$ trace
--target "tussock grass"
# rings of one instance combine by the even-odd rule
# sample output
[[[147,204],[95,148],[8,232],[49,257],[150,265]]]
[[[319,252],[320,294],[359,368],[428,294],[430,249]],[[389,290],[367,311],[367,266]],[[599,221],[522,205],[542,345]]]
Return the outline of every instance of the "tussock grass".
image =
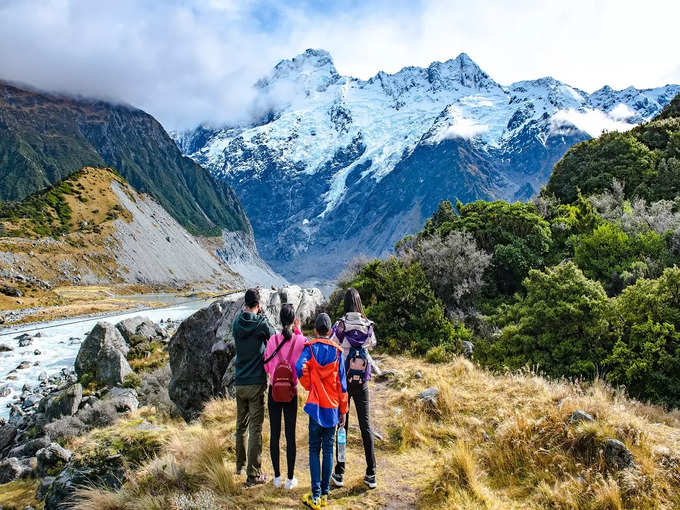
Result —
[[[591,383],[548,380],[531,372],[492,374],[461,358],[437,365],[407,358],[382,357],[381,368],[395,370],[398,374],[384,383],[371,382],[373,425],[384,439],[376,441],[379,488],[367,492],[362,483],[365,464],[354,410],[350,419],[346,487],[331,492],[331,504],[337,508],[408,508],[511,509],[563,509],[576,510],[671,509],[680,507],[680,414],[630,400],[623,393],[598,381]],[[307,418],[301,411],[298,416],[297,439],[298,457],[296,473],[301,487],[288,493],[267,485],[245,491],[234,472],[235,402],[217,399],[207,404],[199,420],[189,426],[166,417],[157,417],[165,438],[158,454],[129,471],[125,485],[117,492],[91,490],[79,492],[78,509],[137,509],[298,508],[300,495],[309,490],[307,459]],[[621,439],[632,452],[637,466],[620,472],[606,465],[603,442],[608,438]],[[429,386],[439,389],[436,407],[422,402],[417,395]],[[572,423],[569,416],[578,409],[593,415],[595,422]],[[268,423],[264,427],[263,469],[271,475],[268,451]],[[283,450],[281,469],[286,470]]]

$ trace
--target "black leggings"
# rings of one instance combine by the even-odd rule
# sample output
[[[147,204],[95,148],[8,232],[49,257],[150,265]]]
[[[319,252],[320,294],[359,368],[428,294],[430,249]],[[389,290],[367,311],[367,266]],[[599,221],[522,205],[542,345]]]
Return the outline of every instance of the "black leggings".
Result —
[[[280,457],[279,446],[281,431],[281,419],[283,415],[286,444],[287,476],[291,480],[294,476],[294,470],[296,458],[296,444],[295,433],[298,404],[298,398],[296,394],[292,401],[287,403],[282,403],[274,401],[272,397],[272,389],[270,385],[268,393],[268,408],[270,423],[270,454],[273,466],[275,478],[280,476]]]
[[[354,400],[355,405],[364,448],[367,467],[365,475],[372,476],[376,474],[376,462],[374,448],[374,439],[370,424],[369,399],[369,392],[368,385],[366,384],[356,389],[352,388],[348,388],[348,393],[349,401]],[[335,473],[339,475],[343,475],[345,470],[345,462],[337,462],[335,468]],[[349,406],[345,427],[348,432],[349,423]],[[337,441],[336,443],[336,459],[337,457]]]

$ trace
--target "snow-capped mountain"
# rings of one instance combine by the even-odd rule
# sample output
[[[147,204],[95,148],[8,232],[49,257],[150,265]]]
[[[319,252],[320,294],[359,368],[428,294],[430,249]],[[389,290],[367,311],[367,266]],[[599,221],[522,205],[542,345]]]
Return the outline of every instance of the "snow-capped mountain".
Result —
[[[252,223],[258,247],[264,258],[289,279],[333,278],[348,260],[359,254],[384,255],[406,234],[417,231],[442,199],[468,201],[480,198],[528,199],[545,183],[554,164],[572,144],[600,134],[604,130],[625,130],[654,115],[680,91],[678,84],[644,90],[629,88],[618,92],[607,87],[590,94],[549,77],[501,86],[464,54],[445,62],[434,62],[427,68],[407,67],[394,74],[381,72],[366,81],[339,75],[328,52],[310,49],[290,60],[279,62],[268,76],[258,81],[254,120],[249,124],[213,129],[203,126],[175,137],[182,151],[234,186]]]

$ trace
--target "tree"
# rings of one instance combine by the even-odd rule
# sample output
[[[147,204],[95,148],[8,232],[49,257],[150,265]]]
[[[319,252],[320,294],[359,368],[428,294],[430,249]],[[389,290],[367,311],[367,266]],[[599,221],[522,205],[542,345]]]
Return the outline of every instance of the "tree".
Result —
[[[460,215],[441,225],[439,229],[440,235],[445,236],[454,231],[469,232],[474,238],[479,248],[492,254],[492,264],[487,272],[492,294],[498,292],[508,295],[518,290],[522,280],[532,268],[542,267],[549,252],[552,240],[549,223],[540,216],[533,204],[519,203],[512,204],[502,201],[490,202],[479,201],[459,206]]]
[[[592,379],[601,372],[603,361],[609,353],[612,339],[609,330],[609,301],[601,285],[588,279],[573,263],[569,262],[541,271],[532,269],[523,283],[527,295],[501,310],[497,319],[502,329],[499,337],[478,343],[476,347],[477,359],[494,368],[508,367],[515,369],[528,365],[537,366],[550,376],[584,377]]]
[[[441,345],[457,351],[458,331],[450,321],[446,318],[442,302],[436,298],[419,263],[409,263],[393,258],[386,261],[374,260],[364,265],[353,281],[347,282],[346,287],[354,287],[359,291],[367,314],[375,323],[375,330],[381,344],[389,351],[396,353],[404,353],[425,354],[430,347]],[[336,311],[337,317],[342,314],[341,304]]]
[[[618,320],[617,327],[618,340],[606,362],[608,370],[607,380],[613,384],[625,385],[630,395],[675,407],[680,407],[680,268],[674,267],[666,269],[661,277],[655,280],[641,279],[622,293],[615,301],[614,310]]]
[[[439,235],[424,240],[405,254],[406,260],[414,260],[420,263],[430,284],[436,295],[445,305],[450,315],[462,314],[466,308],[470,308],[470,298],[478,293],[483,285],[483,276],[491,260],[491,255],[478,248],[472,234],[454,231],[443,239]]]

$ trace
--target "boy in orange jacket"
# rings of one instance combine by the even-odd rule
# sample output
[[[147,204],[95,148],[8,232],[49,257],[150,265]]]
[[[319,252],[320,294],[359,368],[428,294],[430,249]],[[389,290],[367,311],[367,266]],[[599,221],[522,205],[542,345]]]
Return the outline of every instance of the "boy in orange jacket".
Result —
[[[307,507],[317,510],[326,505],[330,486],[330,480],[333,463],[334,436],[337,425],[344,426],[348,406],[348,402],[344,362],[341,348],[329,339],[331,324],[330,317],[324,313],[317,315],[315,323],[315,333],[317,338],[312,339],[307,342],[296,365],[296,370],[301,384],[309,393],[304,409],[309,416],[309,458],[312,492],[305,495],[302,500]],[[323,450],[323,464],[319,457]]]

